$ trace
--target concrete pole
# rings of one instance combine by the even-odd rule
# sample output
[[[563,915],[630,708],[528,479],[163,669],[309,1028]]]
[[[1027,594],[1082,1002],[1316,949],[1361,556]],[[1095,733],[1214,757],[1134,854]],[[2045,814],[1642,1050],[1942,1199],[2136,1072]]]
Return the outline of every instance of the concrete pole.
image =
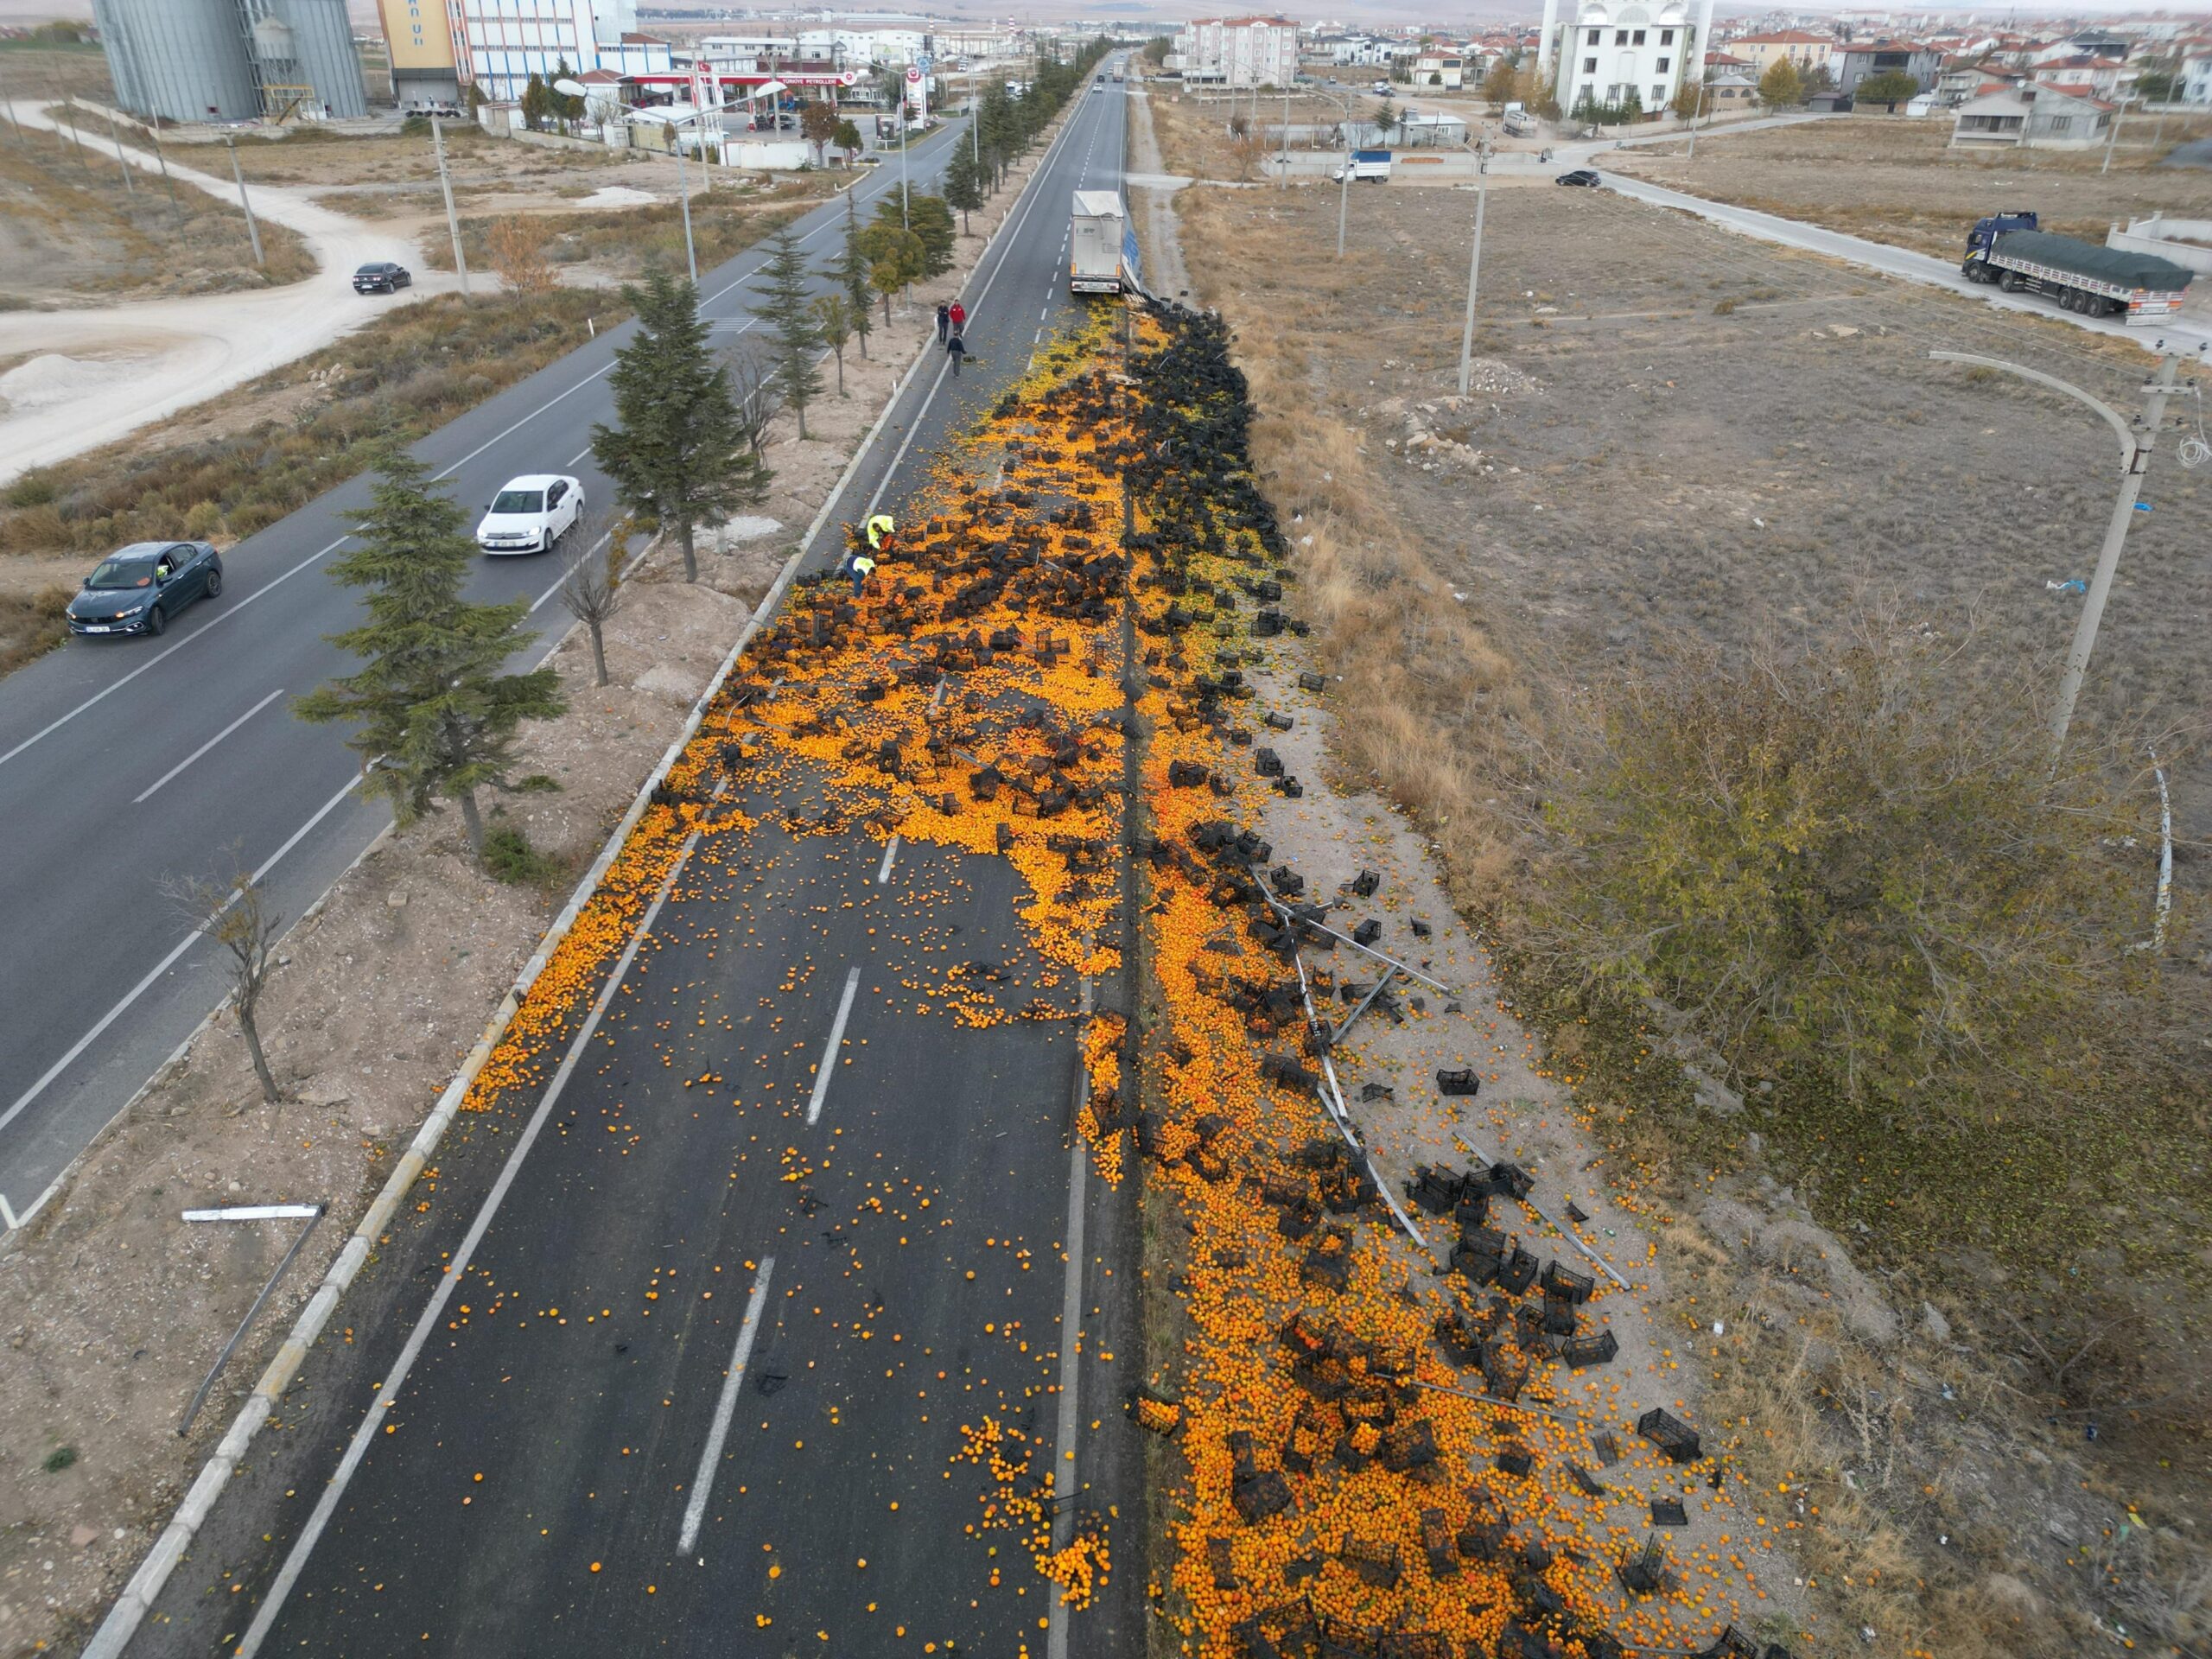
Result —
[[[131,176],[133,170],[124,156],[121,142],[111,111],[105,116],[111,135],[111,140],[116,148],[118,162],[126,188],[126,194],[135,197],[135,183]]]
[[[1487,187],[1478,188],[1469,283],[1465,316],[1458,385],[1459,395],[1464,399],[1470,392],[1471,371],[1471,353]]]
[[[461,294],[465,301],[470,296],[469,277],[442,143],[441,119],[435,113],[429,118],[452,249]]]
[[[698,279],[689,200],[688,175],[685,168],[681,132],[672,124],[671,128],[671,135],[675,141],[676,156],[679,175],[679,185],[690,281],[696,289]]]
[[[246,219],[251,247],[257,266],[265,266],[264,256],[256,221],[237,156],[234,139],[226,137],[226,143],[228,149],[242,209]]]
[[[67,118],[80,168],[89,175],[90,169],[76,122],[73,95],[62,95],[56,92],[67,112]]]
[[[909,174],[908,154],[912,137],[907,128],[906,110],[902,90],[899,112],[901,168],[900,175],[902,228],[911,231],[909,204]]]
[[[1351,181],[1353,149],[1351,134],[1351,120],[1347,103],[1343,130],[1344,153],[1340,180],[1340,198],[1336,254],[1339,260],[1344,257],[1348,210],[1349,185]]]
[[[1279,180],[1279,188],[1287,188],[1289,164],[1288,124],[1290,117],[1290,92],[1287,85],[1284,90],[1284,105],[1281,143],[1281,176]]]
[[[1690,127],[1689,141],[1686,159],[1686,166],[1694,162],[1699,118],[1701,115],[1704,81],[1701,72]]]
[[[2118,103],[2108,127],[2108,137],[2107,145],[2100,170],[2101,175],[2108,174],[2119,130],[2126,105],[2124,98]]]
[[[2053,760],[2055,766],[2062,755],[2070,722],[2125,541],[2134,518],[2144,477],[2155,448],[2167,402],[2175,391],[2178,353],[2164,353],[2156,378],[2145,387],[2145,408],[2134,432],[2111,519],[2069,653],[2052,720]]]
[[[173,181],[166,163],[165,148],[161,142],[157,116],[149,119],[146,129],[155,151],[175,223],[181,225],[182,216],[175,192]]]

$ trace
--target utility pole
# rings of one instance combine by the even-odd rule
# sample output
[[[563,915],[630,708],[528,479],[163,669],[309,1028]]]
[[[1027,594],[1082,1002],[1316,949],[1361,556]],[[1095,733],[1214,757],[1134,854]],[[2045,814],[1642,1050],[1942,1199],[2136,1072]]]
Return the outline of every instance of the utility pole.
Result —
[[[135,183],[131,177],[132,170],[124,156],[118,132],[111,112],[105,112],[105,119],[111,133],[111,140],[116,148],[118,160],[128,195],[135,196]]]
[[[684,164],[682,135],[677,129],[677,124],[671,124],[671,133],[674,140],[687,253],[687,264],[690,283],[696,289],[698,280],[689,198],[688,178]]]
[[[1348,99],[1344,107],[1345,118],[1342,130],[1344,154],[1340,176],[1340,195],[1336,255],[1339,260],[1344,257],[1348,210],[1349,187],[1352,168],[1351,118]]]
[[[446,156],[442,143],[441,119],[436,114],[431,114],[430,123],[436,160],[454,257],[462,296],[466,301],[470,296],[469,277],[450,184]]]
[[[241,205],[246,219],[252,251],[257,266],[265,268],[265,261],[257,224],[237,156],[234,138],[226,137],[226,141],[228,149]]]
[[[2108,175],[2117,137],[2127,99],[2122,98],[2118,100],[2108,129],[2107,145],[2100,170],[2101,175]]]
[[[1290,91],[1287,85],[1284,90],[1284,105],[1281,142],[1281,174],[1278,188],[1287,188],[1289,166],[1289,147],[1288,129],[1290,116]]]
[[[1701,115],[1702,99],[1705,85],[1700,65],[1700,73],[1690,128],[1688,146],[1686,156],[1686,165],[1694,162],[1695,143],[1698,130],[1699,120]],[[1699,54],[1701,60],[1703,54],[1701,50]]]
[[[1949,352],[1930,352],[1931,359],[2008,372],[2068,395],[2097,410],[2115,430],[2121,445],[2122,471],[2115,503],[2066,662],[2052,717],[2052,756],[2054,767],[2060,758],[2124,544],[2138,509],[2143,480],[2155,449],[2169,399],[2176,394],[2200,396],[2199,386],[2177,386],[2178,353],[2167,351],[2163,339],[2156,344],[2162,358],[2155,378],[2143,388],[2145,400],[2142,416],[2133,425],[2102,400],[2056,377],[2004,360]]]
[[[57,88],[56,94],[62,103],[80,168],[89,176],[90,169],[76,122],[73,95],[60,94]]]
[[[1471,368],[1471,354],[1486,195],[1486,187],[1478,188],[1469,283],[1464,322],[1458,385],[1459,397],[1465,398],[1470,392]]]
[[[182,216],[175,193],[173,181],[166,163],[165,149],[160,139],[158,125],[159,116],[149,119],[146,129],[156,153],[168,199],[172,210],[173,221],[179,225],[182,224]]]

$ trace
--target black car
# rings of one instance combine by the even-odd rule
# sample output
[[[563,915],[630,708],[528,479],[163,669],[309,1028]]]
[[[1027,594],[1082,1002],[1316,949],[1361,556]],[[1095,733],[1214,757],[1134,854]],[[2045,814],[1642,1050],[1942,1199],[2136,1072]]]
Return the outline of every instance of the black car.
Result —
[[[361,293],[390,293],[411,284],[411,273],[405,268],[392,261],[367,263],[358,269],[352,278],[355,291]]]
[[[125,546],[99,563],[67,607],[67,624],[73,634],[162,634],[169,620],[196,598],[219,596],[224,578],[219,555],[211,544],[201,542],[147,542]]]
[[[1602,183],[1600,176],[1596,171],[1586,168],[1568,171],[1557,176],[1554,182],[1558,185],[1592,188],[1600,187]]]

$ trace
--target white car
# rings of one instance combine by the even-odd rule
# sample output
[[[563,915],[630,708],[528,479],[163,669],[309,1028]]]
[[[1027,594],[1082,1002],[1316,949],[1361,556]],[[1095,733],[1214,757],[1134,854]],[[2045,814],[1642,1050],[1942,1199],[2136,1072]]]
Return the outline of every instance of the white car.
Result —
[[[531,554],[549,551],[581,519],[585,499],[579,480],[569,475],[524,475],[510,480],[494,497],[474,532],[480,547],[488,555]]]

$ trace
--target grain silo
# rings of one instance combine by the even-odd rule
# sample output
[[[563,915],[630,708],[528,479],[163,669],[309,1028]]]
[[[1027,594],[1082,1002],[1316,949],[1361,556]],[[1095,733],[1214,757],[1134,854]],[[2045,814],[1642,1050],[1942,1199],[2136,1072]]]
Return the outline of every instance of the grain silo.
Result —
[[[235,0],[260,88],[263,111],[276,119],[302,114],[353,119],[367,114],[365,93],[345,0]]]
[[[127,111],[181,122],[250,120],[261,113],[259,93],[245,46],[238,0],[93,0],[93,13],[120,105]]]

